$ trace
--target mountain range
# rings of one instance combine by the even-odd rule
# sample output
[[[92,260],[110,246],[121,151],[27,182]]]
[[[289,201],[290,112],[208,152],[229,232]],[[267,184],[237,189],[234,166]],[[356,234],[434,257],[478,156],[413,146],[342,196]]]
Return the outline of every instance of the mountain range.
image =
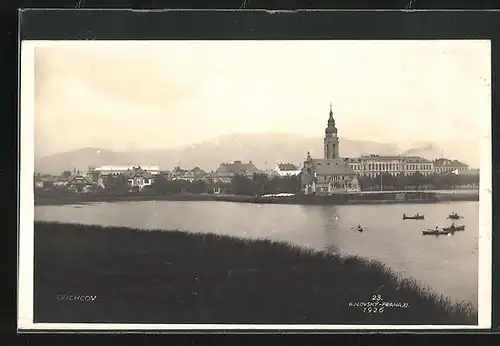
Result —
[[[85,171],[91,166],[126,164],[159,164],[162,170],[169,170],[178,165],[184,168],[200,167],[206,170],[215,170],[221,162],[231,162],[237,160],[244,162],[252,161],[258,168],[265,169],[274,168],[277,162],[289,162],[301,165],[309,150],[313,157],[323,157],[323,139],[319,137],[306,137],[294,134],[265,133],[267,134],[238,134],[222,136],[190,145],[173,148],[149,150],[114,151],[103,148],[86,147],[35,159],[35,169],[36,173],[60,174],[64,171],[76,169]],[[430,159],[441,157],[444,152],[444,157],[461,160],[472,167],[479,168],[479,142],[458,140],[435,143],[428,142],[403,144],[399,143],[383,143],[366,140],[355,140],[340,138],[340,157],[356,157],[369,154],[390,155],[415,155]]]

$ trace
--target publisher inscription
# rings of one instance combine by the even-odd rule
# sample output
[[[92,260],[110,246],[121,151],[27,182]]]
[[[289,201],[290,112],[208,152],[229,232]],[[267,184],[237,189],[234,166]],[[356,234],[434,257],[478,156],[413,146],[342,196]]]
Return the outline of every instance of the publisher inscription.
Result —
[[[371,300],[363,301],[349,302],[349,306],[352,307],[361,308],[364,313],[369,314],[379,314],[384,313],[387,309],[400,308],[408,308],[409,304],[404,302],[384,301],[382,295],[376,294],[377,295],[372,295]]]

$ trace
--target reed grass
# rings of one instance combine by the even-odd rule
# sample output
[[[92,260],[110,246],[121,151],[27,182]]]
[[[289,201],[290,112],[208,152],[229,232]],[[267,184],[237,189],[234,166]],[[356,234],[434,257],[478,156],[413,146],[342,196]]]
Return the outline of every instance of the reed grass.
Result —
[[[35,321],[41,322],[148,323],[174,323],[309,324],[358,324],[477,325],[477,313],[470,303],[454,302],[411,279],[402,279],[380,262],[313,251],[285,243],[266,240],[248,240],[234,237],[177,231],[148,231],[119,227],[107,227],[73,224],[35,222]],[[349,303],[370,302],[379,295],[386,302],[398,302],[408,304],[407,308],[387,307],[380,313],[369,312]],[[92,303],[57,300],[61,294],[97,295],[97,299]]]

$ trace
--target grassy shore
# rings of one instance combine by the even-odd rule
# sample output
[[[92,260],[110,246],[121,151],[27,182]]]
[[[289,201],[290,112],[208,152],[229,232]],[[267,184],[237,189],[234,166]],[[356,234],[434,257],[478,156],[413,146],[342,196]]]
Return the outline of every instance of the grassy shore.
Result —
[[[264,240],[252,241],[223,236],[175,231],[144,231],[125,228],[111,228],[70,224],[35,222],[35,322],[184,323],[333,324],[477,324],[477,313],[469,303],[454,303],[421,287],[413,280],[402,280],[378,262],[368,262],[356,257],[345,258],[320,252],[314,252],[286,244]],[[372,301],[373,295],[380,295],[385,303],[400,302],[408,307],[385,307],[382,312],[370,313],[361,307],[350,306],[351,303]],[[93,302],[60,300],[62,295],[97,295]]]

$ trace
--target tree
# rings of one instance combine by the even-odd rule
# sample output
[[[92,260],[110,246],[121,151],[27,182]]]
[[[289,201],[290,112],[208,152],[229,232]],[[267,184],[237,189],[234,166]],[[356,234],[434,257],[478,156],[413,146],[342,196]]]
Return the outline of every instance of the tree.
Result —
[[[258,195],[265,194],[269,189],[268,179],[266,175],[257,173],[253,173],[252,183],[250,184],[251,188],[251,191],[253,195]]]
[[[181,192],[184,187],[185,183],[183,181],[179,180],[169,180],[165,177],[160,175],[156,176],[151,186],[151,190],[157,193],[166,194],[174,193],[178,193]]]
[[[202,180],[196,180],[191,183],[188,183],[186,187],[186,189],[188,192],[195,193],[207,193],[209,189],[209,185]]]
[[[61,177],[68,178],[72,175],[71,171],[65,170],[67,171],[62,172]]]
[[[245,176],[240,174],[236,174],[233,178],[231,182],[231,190],[233,194],[244,195],[252,195],[252,181]]]
[[[104,184],[106,188],[105,190],[108,192],[118,192],[122,193],[127,192],[129,191],[129,187],[128,180],[123,174],[120,174],[115,176],[111,175],[107,176],[104,180]]]

